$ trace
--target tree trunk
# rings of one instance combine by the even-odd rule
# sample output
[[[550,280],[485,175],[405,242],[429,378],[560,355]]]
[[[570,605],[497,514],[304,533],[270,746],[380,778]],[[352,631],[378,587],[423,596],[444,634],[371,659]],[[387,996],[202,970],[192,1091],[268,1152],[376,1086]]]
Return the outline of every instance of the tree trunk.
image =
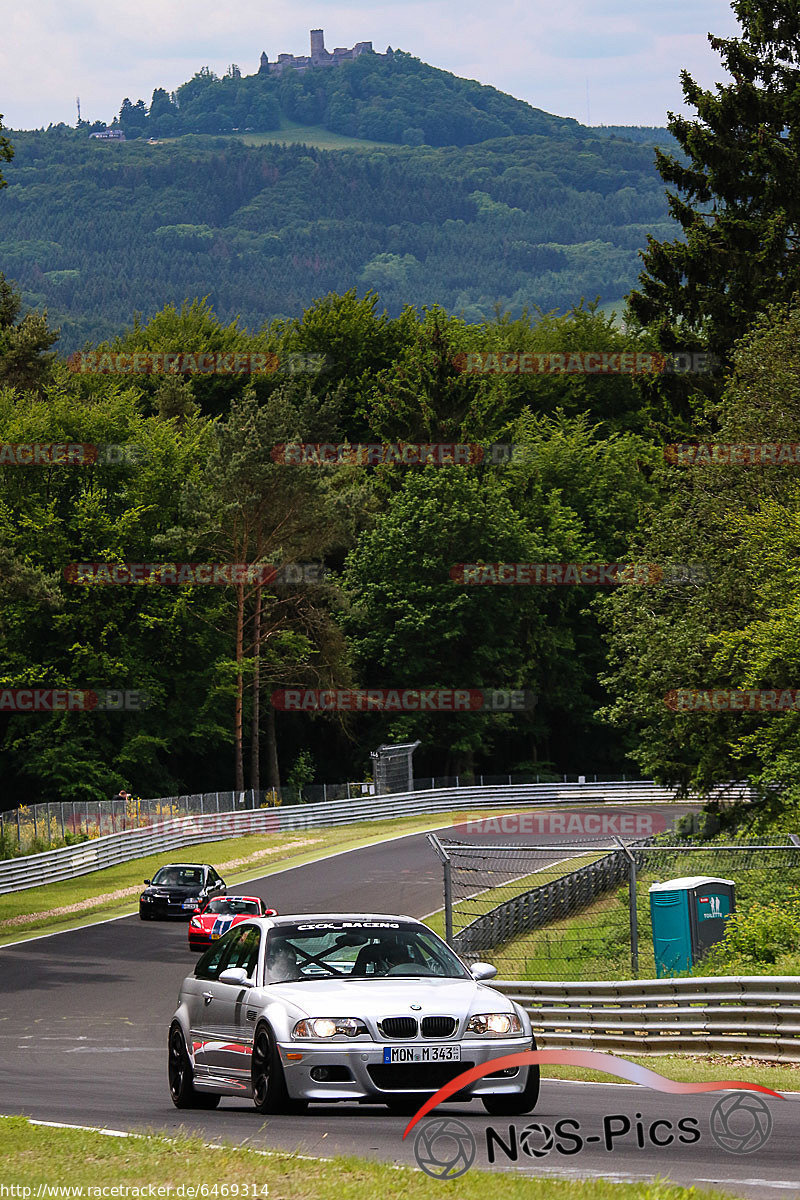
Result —
[[[256,791],[260,791],[260,652],[262,597],[262,588],[258,585],[255,594],[254,631],[253,639],[254,649],[254,664],[251,739],[251,788]]]
[[[235,774],[235,789],[240,792],[244,792],[243,749],[243,640],[244,618],[244,583],[239,583],[238,588],[236,630],[236,661],[237,667],[234,730]]]
[[[270,701],[266,708],[267,763],[269,787],[277,789],[281,787],[277,747],[275,716],[275,709]]]

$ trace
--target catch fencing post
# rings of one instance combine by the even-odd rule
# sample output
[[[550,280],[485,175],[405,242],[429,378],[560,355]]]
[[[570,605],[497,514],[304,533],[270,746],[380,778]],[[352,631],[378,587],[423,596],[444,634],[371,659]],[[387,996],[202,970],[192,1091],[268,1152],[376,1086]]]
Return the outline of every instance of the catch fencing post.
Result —
[[[637,899],[637,877],[635,857],[619,837],[615,836],[615,839],[628,858],[629,908],[630,935],[631,945],[631,969],[633,979],[638,978],[638,922]]]
[[[427,838],[443,865],[444,899],[445,933],[445,941],[452,949],[453,943],[451,859],[449,855],[435,834],[428,834]]]

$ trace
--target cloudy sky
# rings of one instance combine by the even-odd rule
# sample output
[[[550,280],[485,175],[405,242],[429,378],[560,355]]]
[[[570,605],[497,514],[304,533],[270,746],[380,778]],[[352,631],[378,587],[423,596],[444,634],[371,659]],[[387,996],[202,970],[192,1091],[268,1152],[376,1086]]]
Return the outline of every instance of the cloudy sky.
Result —
[[[707,44],[706,34],[733,35],[738,26],[726,0],[541,0],[336,0],[63,0],[0,0],[0,111],[8,128],[29,128],[76,119],[75,96],[80,95],[83,119],[112,119],[125,96],[148,103],[156,85],[172,90],[206,64],[220,75],[235,61],[245,75],[256,71],[262,48],[273,60],[279,52],[307,53],[309,28],[323,27],[328,49],[371,39],[376,50],[401,47],[431,64],[492,85],[545,110],[593,124],[663,124],[667,110],[683,111],[678,72],[685,67],[705,87],[725,79],[717,57]]]

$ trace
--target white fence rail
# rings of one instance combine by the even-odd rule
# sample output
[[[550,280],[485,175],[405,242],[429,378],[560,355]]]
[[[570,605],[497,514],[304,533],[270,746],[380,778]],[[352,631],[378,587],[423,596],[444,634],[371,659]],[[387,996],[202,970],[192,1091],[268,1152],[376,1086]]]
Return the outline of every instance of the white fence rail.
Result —
[[[539,1049],[585,1049],[633,1054],[657,1054],[680,1053],[749,1055],[765,1059],[800,1062],[800,978],[791,976],[729,976],[610,982],[541,982],[499,981],[490,985],[517,1001],[530,1015]]]
[[[507,785],[440,789],[355,800],[348,800],[176,818],[155,822],[146,827],[102,836],[81,844],[0,862],[0,895],[82,875],[146,855],[171,851],[194,844],[250,834],[265,834],[430,813],[467,811],[476,809],[519,808],[552,803],[596,804],[606,802],[668,802],[675,797],[672,789],[648,783],[555,784]]]

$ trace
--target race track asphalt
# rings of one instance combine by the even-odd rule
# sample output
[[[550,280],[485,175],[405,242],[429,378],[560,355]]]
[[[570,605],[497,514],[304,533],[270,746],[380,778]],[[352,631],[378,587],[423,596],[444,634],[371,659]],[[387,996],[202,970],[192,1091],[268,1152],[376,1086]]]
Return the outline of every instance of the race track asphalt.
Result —
[[[413,1135],[402,1141],[406,1120],[378,1106],[341,1105],[313,1106],[305,1116],[260,1116],[248,1101],[226,1100],[212,1112],[177,1112],[170,1102],[166,1079],[166,1035],[181,981],[196,959],[187,949],[184,923],[144,923],[130,916],[0,949],[0,1113],[20,1113],[43,1120],[127,1130],[192,1131],[213,1142],[224,1140],[260,1148],[290,1149],[310,1155],[358,1154],[396,1163],[413,1163]],[[740,1197],[800,1197],[800,1095],[767,1101],[774,1128],[765,1146],[749,1155],[720,1150],[709,1134],[709,1115],[720,1095],[674,1096],[631,1085],[595,1085],[545,1080],[536,1113],[512,1121],[488,1117],[479,1103],[443,1106],[437,1113],[465,1123],[476,1142],[476,1165],[537,1175],[579,1176],[598,1175],[623,1180],[665,1178],[688,1185],[713,1186]],[[334,856],[230,889],[259,895],[283,912],[374,911],[423,916],[441,906],[441,868],[424,835],[414,835]],[[559,1139],[546,1151],[547,1130],[533,1132],[527,1148],[514,1162],[490,1134],[496,1161],[487,1160],[487,1128],[492,1127],[509,1148],[513,1124],[518,1134],[533,1122],[549,1127],[566,1118],[578,1120],[585,1145],[574,1154],[575,1140]],[[696,1118],[700,1139],[688,1145],[674,1139],[680,1118]],[[632,1128],[605,1148],[604,1125],[620,1129],[627,1117]],[[674,1140],[661,1147],[652,1138],[666,1140],[672,1131]]]

